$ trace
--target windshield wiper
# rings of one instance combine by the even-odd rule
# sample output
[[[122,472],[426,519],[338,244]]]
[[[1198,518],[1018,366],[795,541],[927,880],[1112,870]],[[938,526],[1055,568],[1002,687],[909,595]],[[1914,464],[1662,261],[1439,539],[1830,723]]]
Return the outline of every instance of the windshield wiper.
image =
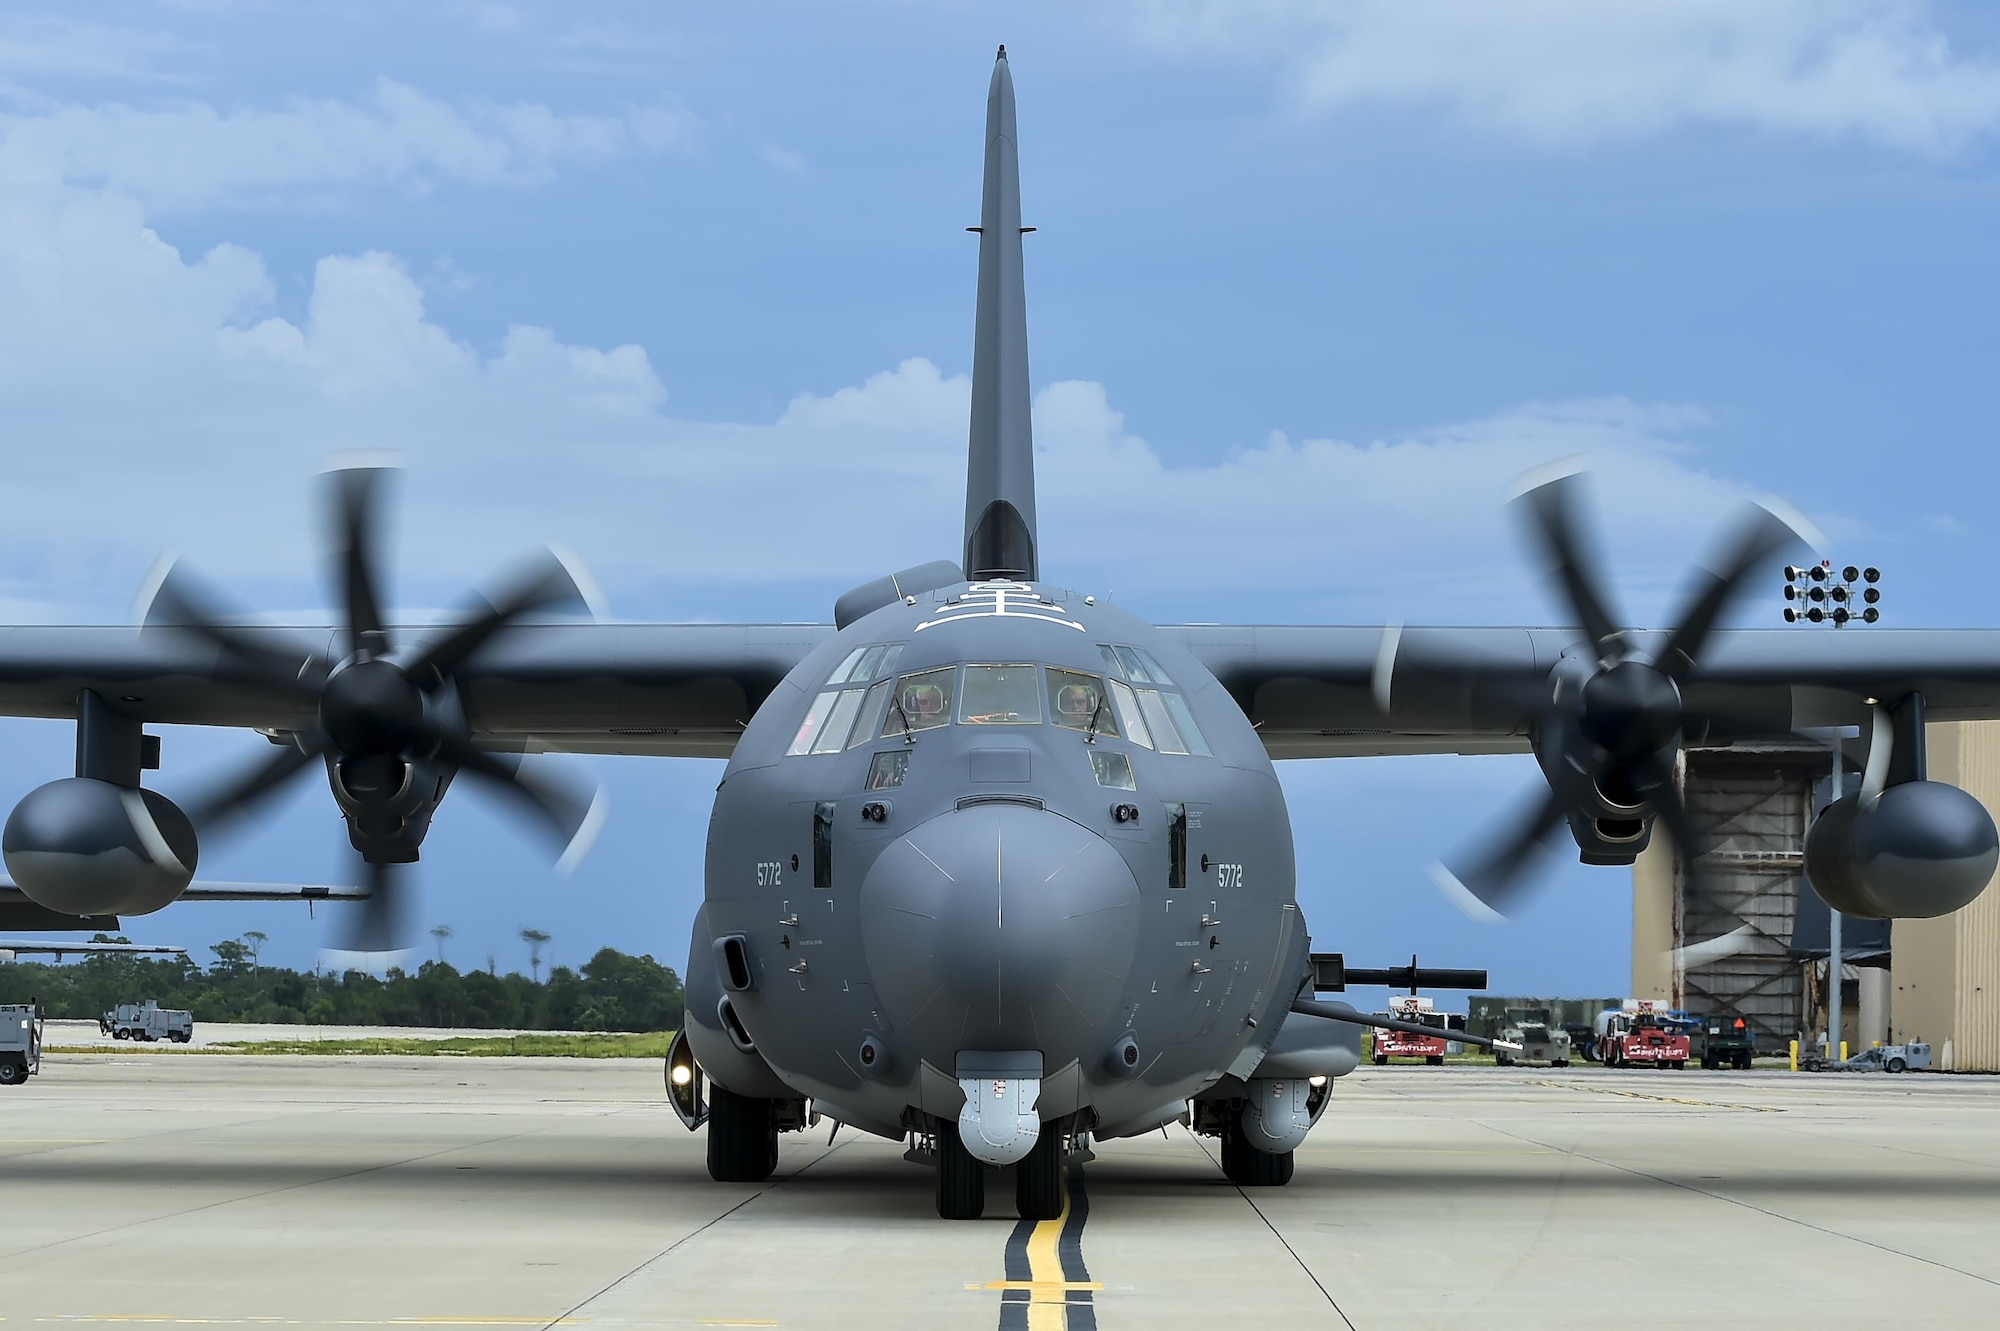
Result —
[[[1101,695],[1091,717],[1086,738],[1086,744],[1094,744],[1098,731],[1098,718],[1106,709],[1108,698]]]
[[[914,744],[914,738],[909,719],[899,699],[893,699],[890,705],[895,714],[901,718],[903,733],[906,744]]]

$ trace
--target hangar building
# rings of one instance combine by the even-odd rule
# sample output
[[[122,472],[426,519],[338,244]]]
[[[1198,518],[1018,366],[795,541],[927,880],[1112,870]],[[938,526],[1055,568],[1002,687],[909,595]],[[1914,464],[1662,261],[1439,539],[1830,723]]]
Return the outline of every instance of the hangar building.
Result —
[[[1801,738],[1787,743],[1687,749],[1678,774],[1690,813],[1715,847],[1703,864],[1703,892],[1689,893],[1677,850],[1658,836],[1633,868],[1632,992],[1699,1012],[1737,1011],[1749,1018],[1763,1048],[1774,1049],[1825,1024],[1826,909],[1803,878],[1803,843],[1816,798],[1824,799],[1832,768],[1831,748]],[[1853,1048],[1881,1039],[1928,1039],[1957,1071],[2000,1071],[2000,892],[1990,888],[1966,908],[1940,919],[1895,921],[1892,926],[1850,919],[1843,920],[1844,1033]],[[1944,722],[1927,726],[1930,777],[1964,787],[2000,818],[2000,722]]]

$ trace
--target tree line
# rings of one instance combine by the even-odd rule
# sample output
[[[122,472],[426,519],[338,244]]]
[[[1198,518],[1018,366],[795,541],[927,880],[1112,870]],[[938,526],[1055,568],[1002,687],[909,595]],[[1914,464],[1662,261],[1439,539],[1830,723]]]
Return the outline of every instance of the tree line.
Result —
[[[154,999],[163,1007],[190,1010],[197,1022],[648,1032],[677,1029],[683,1016],[682,984],[676,972],[648,955],[633,956],[605,947],[580,968],[552,966],[546,979],[476,970],[461,972],[442,960],[424,962],[413,972],[394,967],[381,977],[359,971],[305,972],[258,964],[251,942],[227,940],[210,948],[216,960],[205,968],[189,957],[154,958],[100,953],[66,964],[23,962],[0,966],[0,1003],[37,1002],[49,1018],[94,1019],[117,1004]]]

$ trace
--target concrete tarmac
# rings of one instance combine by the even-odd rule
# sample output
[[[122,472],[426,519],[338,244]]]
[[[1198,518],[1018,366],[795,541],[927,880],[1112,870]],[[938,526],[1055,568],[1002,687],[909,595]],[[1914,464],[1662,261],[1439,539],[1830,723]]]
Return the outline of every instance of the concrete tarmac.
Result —
[[[53,1056],[24,1088],[0,1090],[0,1317],[6,1324],[382,1327],[640,1326],[1212,1328],[1219,1322],[1349,1328],[1980,1327],[2000,1325],[2000,1078],[1368,1067],[1341,1082],[1287,1189],[1241,1191],[1224,1181],[1207,1144],[1179,1130],[1099,1146],[1063,1222],[1019,1225],[1005,1178],[992,1179],[986,1222],[942,1223],[932,1214],[931,1175],[886,1141],[820,1128],[784,1139],[779,1176],[764,1186],[715,1185],[705,1174],[702,1137],[685,1133],[662,1102],[659,1065],[633,1061],[113,1055]]]

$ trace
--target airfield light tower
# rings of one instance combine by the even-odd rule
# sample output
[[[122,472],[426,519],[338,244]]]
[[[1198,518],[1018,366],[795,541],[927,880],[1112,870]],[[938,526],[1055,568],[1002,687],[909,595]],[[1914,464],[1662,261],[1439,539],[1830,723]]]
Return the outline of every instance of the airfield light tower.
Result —
[[[1874,624],[1880,620],[1880,569],[1847,564],[1836,573],[1830,560],[1823,560],[1817,566],[1785,566],[1783,619],[1788,623],[1828,624],[1840,629],[1855,623]],[[1827,991],[1827,1057],[1830,1062],[1838,1058],[1843,1023],[1842,936],[1842,913],[1829,905],[1829,949]],[[1835,734],[1831,794],[1836,802],[1844,794],[1842,738]]]
[[[1785,575],[1783,618],[1787,623],[1828,624],[1840,629],[1855,623],[1872,624],[1880,620],[1880,569],[1847,565],[1836,572],[1828,559],[1814,566],[1786,566]]]

